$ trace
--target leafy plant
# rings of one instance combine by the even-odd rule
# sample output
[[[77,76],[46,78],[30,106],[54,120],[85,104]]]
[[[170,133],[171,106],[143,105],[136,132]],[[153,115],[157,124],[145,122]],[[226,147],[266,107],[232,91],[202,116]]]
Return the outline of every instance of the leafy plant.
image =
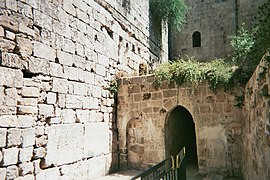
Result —
[[[118,88],[118,84],[116,79],[112,80],[111,80],[109,84],[108,90],[113,94],[117,93]]]
[[[185,23],[186,15],[188,8],[184,1],[185,0],[150,0],[150,9],[156,18],[161,21],[161,20],[165,20],[166,21],[173,27],[177,30],[179,31],[181,26]]]
[[[229,84],[234,71],[237,68],[234,68],[227,63],[220,59],[207,63],[206,62],[202,63],[189,59],[188,61],[180,60],[160,65],[154,72],[155,79],[154,80],[154,85],[159,86],[165,81],[174,82],[179,86],[185,83],[190,84],[195,87],[201,83],[205,80],[209,83],[211,89],[214,91],[219,87],[223,86],[224,87],[228,87]]]
[[[232,62],[237,64],[239,67],[235,72],[233,76],[234,83],[246,84],[252,75],[256,67],[259,63],[261,58],[270,46],[270,0],[261,6],[258,11],[258,15],[256,19],[257,22],[254,29],[252,31],[248,31],[244,24],[239,31],[238,35],[233,37],[232,38],[231,44],[233,48],[233,53],[231,57]]]

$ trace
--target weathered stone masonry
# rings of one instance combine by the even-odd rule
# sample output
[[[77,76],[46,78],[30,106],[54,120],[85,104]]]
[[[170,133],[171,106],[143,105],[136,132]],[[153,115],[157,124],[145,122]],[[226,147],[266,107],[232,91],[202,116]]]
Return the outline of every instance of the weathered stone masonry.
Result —
[[[207,84],[199,86],[195,89],[187,86],[179,87],[165,83],[160,89],[153,86],[153,75],[146,77],[141,77],[125,78],[121,80],[118,94],[119,98],[118,111],[118,119],[120,150],[121,154],[120,158],[121,168],[131,167],[136,168],[145,168],[161,161],[166,157],[165,135],[165,128],[168,114],[177,106],[181,106],[187,109],[191,114],[195,124],[199,171],[202,175],[213,174],[217,174],[226,177],[236,176],[241,178],[241,171],[242,159],[241,155],[242,123],[242,110],[235,107],[235,102],[234,93],[230,94],[220,90],[215,94],[209,89]],[[127,134],[131,134],[131,138],[127,137]]]
[[[108,173],[110,169],[117,167],[117,159],[112,148],[114,133],[113,107],[114,101],[113,97],[106,88],[109,82],[117,72],[122,71],[129,73],[137,72],[140,63],[148,63],[151,55],[149,41],[148,1],[126,1],[126,2],[111,0],[101,1],[87,0],[0,0],[0,7],[0,143],[0,179],[34,179],[38,180],[65,179],[91,179]]]

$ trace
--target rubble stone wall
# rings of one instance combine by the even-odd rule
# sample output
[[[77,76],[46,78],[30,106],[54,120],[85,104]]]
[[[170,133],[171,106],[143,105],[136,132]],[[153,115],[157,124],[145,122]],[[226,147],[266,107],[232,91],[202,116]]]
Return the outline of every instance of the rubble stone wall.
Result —
[[[241,171],[242,159],[241,155],[242,149],[242,109],[235,107],[235,93],[238,94],[238,91],[227,93],[221,89],[214,93],[210,90],[207,84],[200,85],[196,88],[185,86],[178,87],[172,84],[165,84],[158,88],[153,86],[153,76],[147,76],[145,77],[134,77],[121,79],[119,82],[120,85],[118,93],[118,120],[120,153],[120,162],[121,168],[133,167],[138,168],[146,168],[163,160],[166,156],[165,137],[165,126],[168,115],[176,106],[181,106],[187,109],[192,116],[195,125],[197,149],[199,172],[204,176],[213,177],[217,175],[224,177],[242,177]],[[126,136],[132,136],[131,138]]]
[[[270,158],[270,105],[270,88],[270,72],[269,63],[270,57],[269,52],[265,54],[246,87],[245,94],[245,112],[243,128],[243,169],[244,179],[249,180],[257,179],[266,180],[270,178],[270,164],[269,166]]]
[[[120,71],[127,73],[138,72],[140,62],[148,64],[151,54],[149,43],[149,34],[148,1],[96,0],[0,0],[0,179],[34,179],[38,180],[75,179],[90,179],[107,174],[109,170],[117,168],[117,149],[113,150],[112,145],[116,138],[113,111],[114,98],[107,88],[110,80]]]

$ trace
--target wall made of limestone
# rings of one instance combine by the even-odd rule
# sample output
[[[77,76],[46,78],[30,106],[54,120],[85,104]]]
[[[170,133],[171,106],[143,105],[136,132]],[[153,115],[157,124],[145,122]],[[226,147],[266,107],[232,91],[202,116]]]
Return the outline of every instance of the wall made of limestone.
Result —
[[[124,1],[75,0],[0,0],[0,179],[34,179],[38,180],[75,179],[90,179],[107,174],[109,170],[117,168],[118,152],[112,149],[112,145],[116,139],[113,111],[114,98],[107,88],[110,80],[120,71],[127,73],[137,72],[140,63],[148,63],[150,55],[149,36],[148,1],[143,0],[139,3],[133,0],[125,1],[131,3],[123,5]]]
[[[256,1],[252,0],[203,0],[205,1],[197,0],[188,0],[187,3],[189,7],[189,11],[187,17],[187,22],[182,28],[180,32],[175,32],[171,39],[172,41],[172,57],[177,59],[179,56],[183,58],[187,58],[186,55],[189,57],[193,57],[197,60],[203,61],[204,60],[211,60],[217,58],[224,58],[231,54],[232,50],[230,43],[231,39],[230,36],[235,36],[237,33],[237,29],[244,23],[253,28],[255,22],[254,18],[257,14],[258,7],[267,1],[265,0]],[[197,31],[201,33],[201,47],[192,47],[192,34]]]
[[[266,180],[270,178],[270,117],[270,111],[269,113],[270,105],[270,97],[269,99],[270,91],[270,86],[269,75],[270,77],[269,64],[270,57],[269,52],[262,58],[260,63],[248,83],[246,87],[245,94],[245,113],[243,130],[243,169],[244,179],[249,180],[257,179]]]
[[[121,168],[146,168],[155,164],[166,158],[165,136],[166,116],[177,106],[181,106],[187,109],[191,114],[195,124],[198,162],[199,171],[202,176],[206,176],[210,178],[219,176],[224,177],[242,177],[241,170],[242,161],[241,156],[242,148],[242,110],[234,106],[235,102],[234,93],[227,93],[222,90],[218,90],[215,94],[209,88],[207,84],[199,85],[196,89],[189,86],[177,87],[172,84],[165,84],[159,88],[153,87],[153,76],[147,76],[145,77],[134,77],[121,79],[118,94],[118,119],[120,155],[120,164]],[[236,90],[235,93],[240,93]]]

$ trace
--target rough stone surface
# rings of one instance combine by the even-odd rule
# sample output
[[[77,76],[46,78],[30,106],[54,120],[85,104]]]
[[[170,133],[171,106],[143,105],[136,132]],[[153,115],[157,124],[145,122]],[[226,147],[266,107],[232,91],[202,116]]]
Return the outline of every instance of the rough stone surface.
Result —
[[[118,123],[119,133],[120,163],[121,167],[144,168],[159,162],[169,156],[167,153],[168,149],[166,145],[170,141],[166,139],[170,130],[167,129],[170,113],[177,107],[184,107],[191,115],[196,128],[195,129],[197,148],[198,165],[200,174],[218,174],[224,177],[231,177],[230,172],[241,176],[241,164],[242,160],[241,153],[241,137],[242,133],[241,129],[242,115],[242,111],[234,106],[234,96],[221,90],[215,94],[211,91],[206,83],[199,86],[193,89],[188,86],[183,86],[179,87],[166,83],[159,88],[155,88],[152,83],[153,81],[153,76],[147,76],[145,77],[138,77],[124,78],[119,82],[120,86],[118,92]],[[228,158],[233,158],[231,163],[227,163]],[[234,93],[238,93],[237,89]]]
[[[18,160],[18,156],[19,150],[17,147],[12,147],[14,148],[3,149],[2,154],[3,152],[3,158],[2,162],[3,166],[7,166],[17,164]]]

